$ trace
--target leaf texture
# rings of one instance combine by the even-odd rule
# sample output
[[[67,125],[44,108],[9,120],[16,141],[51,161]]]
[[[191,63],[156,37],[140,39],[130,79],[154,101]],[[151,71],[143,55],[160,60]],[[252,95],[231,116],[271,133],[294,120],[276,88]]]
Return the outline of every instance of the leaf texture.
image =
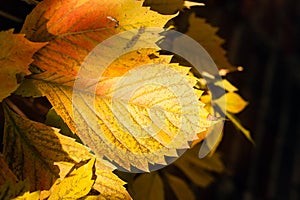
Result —
[[[3,200],[10,200],[14,198],[15,197],[22,195],[29,190],[29,182],[28,180],[22,181],[17,182],[19,183],[15,183],[11,180],[10,180],[5,183],[5,184],[0,187],[0,199]]]
[[[10,180],[14,183],[16,183],[18,179],[16,177],[13,173],[9,168],[7,164],[4,160],[4,158],[2,154],[0,154],[0,167],[1,165],[0,174],[0,186],[4,184],[8,181]]]
[[[32,191],[36,190],[49,189],[52,184],[58,176],[59,170],[54,164],[54,162],[62,161],[71,162],[78,162],[85,158],[89,158],[89,150],[81,144],[74,142],[74,139],[64,136],[58,133],[58,129],[52,128],[40,123],[34,122],[27,119],[24,119],[14,113],[6,106],[4,106],[5,114],[4,151],[4,156],[6,161],[17,177],[21,180],[28,178],[30,181]]]
[[[82,67],[83,61],[93,48],[107,38],[121,31],[137,28],[136,32],[130,32],[129,36],[117,38],[128,42],[125,48],[130,49],[139,41],[142,45],[147,41],[144,37],[143,26],[162,26],[171,16],[162,16],[146,8],[141,7],[141,2],[128,0],[110,1],[99,1],[87,0],[77,1],[73,0],[65,1],[46,0],[36,7],[25,23],[23,30],[31,40],[40,41],[50,40],[48,45],[35,54],[35,60],[32,64],[32,68],[39,69],[45,72],[31,76],[32,84],[37,86],[40,92],[48,98],[55,110],[74,133],[78,134],[81,140],[90,147],[99,158],[106,158],[116,165],[126,170],[132,170],[136,168],[143,171],[150,171],[149,165],[167,165],[165,156],[178,157],[177,149],[185,149],[189,147],[188,142],[196,138],[196,134],[202,131],[213,123],[206,119],[208,113],[203,109],[203,105],[198,101],[198,97],[193,88],[197,81],[195,77],[187,76],[189,69],[175,64],[169,64],[171,56],[154,55],[156,49],[139,49],[123,55],[105,68],[101,81],[95,80],[94,74],[101,69],[102,61],[106,62],[111,53],[117,49],[110,49],[109,43],[107,48],[100,49],[92,64]],[[54,37],[48,37],[40,23],[44,17],[46,19],[44,27]],[[119,20],[118,25],[112,23],[112,17]],[[34,25],[38,26],[36,31],[31,32]],[[133,96],[129,97],[130,91],[134,91]],[[78,72],[84,76],[76,76]],[[74,87],[75,79],[78,84]],[[93,5],[93,10],[88,9]]]
[[[63,180],[58,179],[51,188],[50,191],[51,193],[48,199],[48,200],[65,199],[79,199],[87,195],[91,189],[94,183],[94,180],[92,180],[93,172],[93,168],[95,161],[95,159],[91,159],[89,162],[82,166],[77,169],[75,169],[66,177],[62,179]]]
[[[0,91],[0,102],[6,97],[10,95],[14,90],[16,90],[19,84],[17,78],[18,75],[22,80],[22,76],[29,74],[29,65],[32,61],[32,57],[35,52],[39,49],[43,47],[46,43],[35,43],[31,42],[24,38],[24,34],[13,34],[13,30],[4,31],[0,32],[0,50],[1,48],[0,57],[0,71],[1,69],[0,80],[2,81],[2,85]]]
[[[93,101],[93,96],[89,93],[79,91],[76,95],[78,103],[77,107],[72,108],[72,86],[61,83],[59,78],[55,75],[46,78],[44,74],[36,75],[31,77],[42,92],[50,100],[56,111],[64,120],[73,132],[77,132],[80,138],[100,157],[104,156],[120,165],[126,169],[130,169],[130,163],[137,168],[148,171],[148,162],[152,163],[167,164],[163,156],[178,156],[176,149],[186,148],[190,147],[187,142],[195,139],[197,133],[201,132],[212,123],[204,118],[200,118],[201,113],[205,116],[207,113],[196,98],[193,104],[191,97],[196,94],[188,93],[188,91],[193,92],[189,81],[182,76],[176,73],[172,76],[169,71],[165,72],[161,69],[151,68],[141,70],[145,73],[139,77],[136,73],[129,71],[134,74],[129,74],[125,82],[128,85],[105,84],[115,79],[105,79],[100,81],[95,101],[95,111],[88,102]],[[163,86],[149,85],[136,92],[135,96],[130,97],[136,101],[129,102],[124,96],[126,92],[131,90],[129,81],[137,82],[144,86],[143,79],[149,80],[154,79],[159,72],[161,77],[165,77]],[[152,125],[153,120],[149,115],[150,107],[160,106],[155,110],[156,118],[165,128],[153,137],[149,133],[159,130],[156,124]],[[189,111],[199,109],[198,116],[184,114],[190,118],[181,119],[180,106],[178,100],[179,96]],[[172,86],[174,91],[180,92],[177,96],[171,93],[167,88]],[[180,130],[182,121],[187,125],[185,130]],[[151,125],[151,130],[145,130],[141,127]],[[190,121],[195,121],[197,125],[190,126]],[[85,113],[89,120],[79,114]],[[176,70],[181,74],[185,70]],[[113,97],[111,93],[118,90]],[[165,116],[165,119],[160,119],[159,116]],[[115,77],[118,82],[120,77]],[[175,65],[175,69],[181,68]]]

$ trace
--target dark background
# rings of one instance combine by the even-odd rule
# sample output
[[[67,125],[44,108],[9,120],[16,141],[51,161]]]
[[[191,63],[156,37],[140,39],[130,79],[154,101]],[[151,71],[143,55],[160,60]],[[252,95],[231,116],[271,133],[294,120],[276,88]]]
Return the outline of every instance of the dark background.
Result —
[[[218,34],[226,40],[224,47],[228,52],[228,56],[232,64],[244,66],[244,71],[229,74],[228,79],[240,89],[240,93],[250,104],[238,117],[251,132],[257,145],[252,145],[246,138],[229,123],[226,124],[224,138],[219,148],[228,171],[224,175],[208,188],[202,191],[200,195],[205,199],[217,199],[221,200],[230,199],[254,200],[261,199],[288,199],[295,200],[300,199],[300,136],[299,100],[300,78],[300,1],[294,0],[210,0],[205,2],[207,6],[200,8],[191,8],[197,15],[207,18],[208,22],[220,28]],[[26,16],[34,6],[20,0],[0,1],[0,30],[6,30],[12,28],[18,33]],[[39,119],[44,115],[36,111],[32,111],[33,118]],[[30,103],[38,105],[42,104],[44,100],[39,100]]]

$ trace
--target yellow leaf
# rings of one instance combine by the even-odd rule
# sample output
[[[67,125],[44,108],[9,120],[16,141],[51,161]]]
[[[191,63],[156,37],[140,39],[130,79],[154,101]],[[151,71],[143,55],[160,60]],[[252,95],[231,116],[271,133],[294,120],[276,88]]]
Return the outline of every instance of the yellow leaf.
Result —
[[[224,96],[214,101],[217,103],[224,100],[225,97],[226,105],[226,110],[231,113],[238,113],[242,111],[248,104],[248,102],[247,102],[241,98],[239,94],[231,92],[229,92],[224,95]]]
[[[223,88],[229,92],[234,92],[239,90],[234,86],[226,79],[222,79],[222,82],[218,82],[214,84],[222,88]]]
[[[19,197],[14,198],[14,200],[40,200],[40,191],[36,191],[31,193],[30,192],[26,192],[21,196],[17,196]]]
[[[183,76],[183,67],[170,65],[170,69],[161,68],[159,64],[164,63],[163,56],[156,59],[151,59],[147,56],[151,52],[147,49],[144,51],[139,49],[139,54],[133,52],[123,55],[116,61],[121,60],[123,56],[134,64],[127,67],[123,65],[115,65],[109,66],[105,72],[106,76],[115,76],[117,77],[101,80],[98,84],[95,98],[95,110],[92,111],[91,104],[86,102],[93,102],[93,95],[84,91],[76,90],[76,97],[79,104],[73,107],[74,101],[73,86],[68,82],[66,86],[62,81],[66,75],[62,76],[57,74],[50,75],[46,73],[30,76],[41,92],[49,99],[57,113],[61,116],[73,132],[77,133],[82,141],[87,144],[99,158],[104,156],[126,169],[130,170],[130,165],[134,166],[145,171],[149,170],[148,163],[166,164],[165,156],[178,156],[176,149],[189,148],[188,142],[196,139],[196,134],[203,131],[213,123],[206,118],[208,113],[198,101],[198,97],[193,90],[191,82]],[[165,85],[146,84],[145,80],[162,81]],[[151,66],[139,67],[133,68],[137,64],[144,65],[151,62],[159,65]],[[128,91],[136,91],[128,100],[124,99],[124,94],[129,94]],[[181,116],[184,120],[196,122],[195,124],[187,123],[181,126]],[[184,105],[189,112],[181,113],[182,106]],[[139,90],[132,90],[132,87],[143,85]],[[116,75],[113,66],[119,66]],[[166,116],[164,120],[157,116]],[[157,74],[160,74],[161,79],[157,79]],[[89,118],[91,122],[87,122],[85,118]],[[158,106],[155,110],[149,109]],[[156,118],[156,122],[161,124],[154,124]],[[82,117],[83,112],[86,116]],[[124,75],[119,78],[118,75]],[[58,76],[62,78],[54,78]],[[175,96],[174,92],[178,92]],[[157,113],[149,113],[154,111]]]
[[[95,159],[91,159],[89,162],[82,166],[77,169],[74,169],[68,176],[63,179],[62,180],[58,179],[51,188],[50,191],[51,193],[48,199],[48,200],[67,199],[78,199],[83,197],[87,195],[91,189],[94,183],[94,180],[92,180],[93,172],[93,168],[95,161]]]
[[[154,173],[147,174],[149,173],[143,174],[142,174],[136,178],[136,179],[133,183],[133,187],[134,199],[154,200],[164,200],[164,192],[162,179],[160,177],[158,173],[154,172]]]
[[[243,126],[240,122],[233,114],[226,112],[226,115],[233,124],[246,136],[246,138],[254,144],[255,144],[255,143],[251,135],[249,130],[248,130],[244,127]]]
[[[0,68],[1,72],[0,77],[1,82],[0,97],[0,102],[6,97],[10,95],[13,91],[17,89],[19,83],[16,77],[20,76],[22,82],[22,76],[29,74],[28,66],[32,61],[32,55],[39,49],[43,47],[47,43],[35,43],[31,42],[24,38],[24,34],[13,34],[13,30],[6,31],[0,31],[0,50],[1,48],[0,57]]]
[[[58,176],[59,170],[53,163],[61,161],[77,163],[84,159],[87,159],[91,157],[88,149],[84,146],[74,141],[74,139],[64,136],[58,133],[58,129],[52,128],[40,123],[31,121],[27,119],[24,119],[14,113],[6,106],[4,106],[5,118],[4,143],[4,148],[3,153],[6,161],[18,178],[28,178],[30,181],[32,191],[36,190],[49,189],[52,184]]]
[[[173,191],[178,199],[179,200],[194,200],[196,199],[194,194],[187,183],[186,183],[181,179],[176,176],[170,174],[166,174],[166,176]]]
[[[95,165],[97,178],[93,187],[95,189],[100,192],[100,196],[98,196],[101,200],[101,198],[108,199],[114,199],[127,200],[131,199],[131,197],[123,186],[126,183],[123,181],[117,176],[113,173],[111,168],[106,165],[102,162],[97,160]]]
[[[88,145],[99,158],[105,157],[114,163],[127,170],[139,169],[145,171],[149,171],[149,164],[159,164],[166,165],[165,156],[178,157],[176,150],[190,147],[188,143],[196,138],[196,134],[204,130],[213,123],[206,119],[207,113],[194,91],[193,87],[197,80],[193,77],[186,75],[186,68],[170,64],[167,69],[161,68],[170,62],[171,56],[156,55],[157,46],[136,50],[122,56],[106,68],[99,82],[95,82],[91,77],[98,72],[102,65],[116,49],[107,48],[99,50],[107,53],[95,57],[97,63],[87,64],[89,66],[81,67],[86,56],[99,44],[111,36],[125,30],[131,30],[129,36],[117,37],[118,41],[126,41],[125,49],[131,49],[138,41],[141,47],[150,40],[154,45],[157,38],[153,41],[152,35],[143,34],[144,28],[150,26],[161,27],[173,16],[163,16],[146,8],[141,6],[142,2],[127,0],[106,1],[88,0],[77,1],[73,0],[64,1],[52,0],[45,0],[37,6],[27,18],[22,31],[31,39],[35,41],[51,40],[48,45],[35,54],[32,66],[47,71],[30,77],[41,93],[47,97],[56,111],[72,131],[77,134],[84,143]],[[85,76],[80,77],[75,76],[82,68]],[[133,96],[126,100],[130,91],[134,91]],[[160,80],[160,84],[148,84],[148,81],[156,82]],[[73,88],[75,80],[79,82],[78,87]],[[145,84],[148,86],[139,87],[134,90],[131,88]],[[94,85],[97,85],[94,98]],[[99,58],[104,59],[99,65]],[[184,107],[186,111],[181,111]],[[130,29],[139,29],[134,31]]]

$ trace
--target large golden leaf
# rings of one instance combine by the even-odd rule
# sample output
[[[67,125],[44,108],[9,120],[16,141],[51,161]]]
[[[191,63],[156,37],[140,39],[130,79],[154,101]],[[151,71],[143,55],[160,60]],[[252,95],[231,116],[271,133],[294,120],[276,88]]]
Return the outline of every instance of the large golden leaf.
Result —
[[[1,48],[0,57],[0,68],[1,72],[0,77],[1,82],[0,97],[0,102],[6,97],[10,95],[13,91],[17,89],[18,85],[17,76],[23,76],[29,73],[28,66],[32,61],[32,55],[39,49],[43,47],[47,43],[35,43],[31,42],[24,38],[24,34],[13,34],[13,30],[4,31],[0,32],[0,50]]]
[[[31,39],[37,41],[50,40],[49,44],[35,54],[31,69],[38,69],[45,72],[30,77],[32,83],[38,87],[41,93],[49,99],[55,110],[70,128],[72,132],[76,133],[84,143],[88,145],[99,158],[105,157],[115,164],[127,170],[137,168],[145,171],[149,171],[149,165],[158,164],[164,165],[168,163],[164,156],[178,157],[177,149],[184,149],[189,147],[188,142],[196,138],[196,134],[205,130],[212,123],[206,119],[208,113],[203,109],[203,105],[198,100],[198,93],[192,89],[197,81],[195,77],[187,76],[189,69],[175,64],[169,64],[171,56],[154,55],[158,47],[153,45],[156,49],[143,49],[137,50],[132,47],[138,44],[142,47],[149,42],[156,44],[151,34],[143,34],[146,26],[155,26],[162,27],[170,17],[160,15],[141,6],[142,2],[129,0],[105,1],[84,0],[80,1],[71,0],[65,1],[46,0],[39,4],[28,17],[22,31]],[[112,43],[108,43],[98,50],[91,64],[86,62],[86,57],[91,54],[95,54],[94,48],[108,38],[119,32],[133,29],[137,29],[125,35],[120,36]],[[108,66],[102,66],[117,49],[126,48],[128,53],[123,55]],[[102,78],[98,81],[94,75],[103,70]],[[125,46],[119,45],[122,41]],[[77,84],[74,89],[75,79]],[[81,75],[77,76],[78,71]]]
[[[132,69],[119,66],[118,74],[125,73],[125,81],[126,85],[120,83],[120,77],[115,77],[101,80],[96,91],[95,102],[94,108],[89,102],[93,102],[94,95],[84,90],[76,89],[76,97],[73,96],[73,84],[69,85],[72,81],[65,82],[66,76],[61,77],[57,74],[44,73],[31,76],[32,81],[37,85],[42,93],[49,99],[57,113],[61,116],[68,125],[72,131],[77,133],[83,142],[89,146],[97,156],[106,157],[120,166],[126,169],[130,169],[130,164],[135,167],[146,171],[149,170],[149,163],[153,164],[157,163],[163,165],[167,164],[165,156],[178,157],[176,149],[183,149],[189,147],[188,142],[196,138],[196,134],[205,130],[205,128],[211,125],[210,121],[206,119],[208,113],[204,109],[202,104],[198,101],[192,87],[195,81],[182,75],[187,72],[186,68],[175,65],[170,65],[169,70],[159,67],[158,62],[163,63],[163,56],[156,59],[150,59],[146,54],[155,52],[148,50],[140,54],[134,52],[124,55],[127,59],[140,64],[156,63],[156,66]],[[136,91],[130,99],[126,99],[126,92],[131,91],[133,85],[139,84],[146,87],[144,87]],[[145,84],[144,80],[155,80],[160,78],[165,85]],[[106,72],[107,76],[111,74],[109,66]],[[75,98],[78,104],[73,107],[74,98]],[[184,114],[181,108],[183,105],[186,109]],[[178,94],[171,93],[172,90],[178,92]],[[151,132],[156,133],[151,136]],[[124,59],[120,56],[119,60]],[[137,72],[142,74],[137,75]],[[155,125],[155,120],[158,120]]]

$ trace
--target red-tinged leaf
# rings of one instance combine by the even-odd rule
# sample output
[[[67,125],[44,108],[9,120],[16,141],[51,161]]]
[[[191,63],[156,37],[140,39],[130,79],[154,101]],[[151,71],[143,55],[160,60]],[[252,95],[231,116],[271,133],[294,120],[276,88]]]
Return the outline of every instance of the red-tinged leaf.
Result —
[[[13,34],[13,30],[4,31],[0,32],[0,50],[1,48],[0,57],[0,68],[1,72],[0,77],[1,82],[0,95],[0,102],[6,97],[10,95],[14,90],[16,90],[19,84],[24,76],[29,74],[28,66],[32,61],[32,55],[38,50],[43,47],[47,43],[35,43],[31,42],[24,38],[24,34]],[[16,80],[18,76],[20,80]]]

